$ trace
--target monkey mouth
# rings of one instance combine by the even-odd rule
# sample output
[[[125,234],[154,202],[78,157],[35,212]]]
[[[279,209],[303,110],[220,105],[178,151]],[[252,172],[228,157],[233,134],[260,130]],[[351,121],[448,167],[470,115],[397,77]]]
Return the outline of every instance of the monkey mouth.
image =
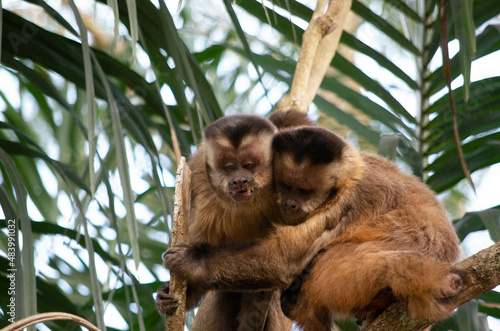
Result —
[[[294,211],[291,211],[287,209],[280,209],[282,217],[282,221],[287,225],[297,225],[302,223],[306,218],[307,217],[307,213],[298,210]]]
[[[245,189],[229,191],[229,196],[234,200],[239,202],[242,201],[247,201],[253,198],[254,192],[255,194],[255,189],[253,188],[248,188],[250,189]]]

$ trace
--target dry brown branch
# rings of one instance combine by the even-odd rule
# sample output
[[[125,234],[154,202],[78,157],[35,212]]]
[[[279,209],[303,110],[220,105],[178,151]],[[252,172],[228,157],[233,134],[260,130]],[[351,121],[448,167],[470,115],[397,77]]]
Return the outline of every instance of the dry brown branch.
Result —
[[[172,223],[171,245],[173,246],[177,244],[188,240],[189,211],[190,209],[190,170],[185,158],[181,156],[176,175],[174,205],[174,209]],[[165,324],[166,330],[173,331],[183,331],[185,318],[186,304],[186,294],[187,284],[184,280],[180,279],[174,275],[171,275],[169,287],[171,295],[178,300],[179,306],[173,315],[167,316]]]
[[[79,316],[63,312],[46,312],[27,317],[13,323],[0,330],[3,331],[18,331],[23,330],[28,327],[39,323],[43,323],[48,321],[61,320],[70,320],[83,326],[92,331],[99,331],[101,330],[91,323]]]
[[[295,109],[303,112],[307,112],[310,104],[314,98],[329,66],[335,54],[342,32],[342,28],[351,6],[352,0],[318,0],[317,6],[314,12],[309,25],[303,36],[303,40],[300,53],[289,94],[284,97],[278,104],[276,108],[279,111],[286,111],[291,109]]]
[[[460,262],[456,265],[457,269],[462,270],[466,275],[463,289],[449,304],[455,308],[473,299],[499,285],[500,283],[500,241],[490,247]],[[421,330],[435,322],[423,320],[414,321],[410,320],[406,310],[406,304],[402,303],[395,303],[387,308],[381,315],[365,328],[362,331],[371,331],[402,330],[406,331]]]

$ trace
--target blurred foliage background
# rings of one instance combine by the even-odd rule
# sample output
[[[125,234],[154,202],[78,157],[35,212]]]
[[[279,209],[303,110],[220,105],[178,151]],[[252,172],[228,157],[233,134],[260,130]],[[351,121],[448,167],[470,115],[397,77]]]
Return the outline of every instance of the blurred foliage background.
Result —
[[[105,330],[164,330],[164,323],[154,307],[154,291],[169,277],[160,257],[169,244],[174,179],[178,154],[188,156],[199,142],[204,125],[225,114],[245,113],[268,114],[288,89],[300,48],[301,38],[316,1],[273,0],[269,1],[241,0],[131,0],[81,1],[3,0],[1,13],[0,124],[0,205],[0,277],[0,328],[9,324],[9,266],[7,220],[16,220],[16,305],[18,318],[39,312],[62,311],[80,315]],[[422,179],[439,194],[464,244],[465,256],[500,239],[499,169],[500,153],[500,7],[497,0],[448,0],[447,5],[453,85],[461,143],[466,161],[478,189],[476,195],[465,181],[453,139],[451,111],[443,74],[436,0],[354,0],[338,51],[310,111],[311,118],[346,137],[353,144],[388,156]],[[500,293],[492,291],[459,308],[453,317],[434,326],[433,330],[488,330],[500,327]],[[64,321],[37,326],[42,330],[79,330],[75,323]],[[344,323],[343,330],[355,329],[352,324]],[[188,327],[194,315],[187,316]]]

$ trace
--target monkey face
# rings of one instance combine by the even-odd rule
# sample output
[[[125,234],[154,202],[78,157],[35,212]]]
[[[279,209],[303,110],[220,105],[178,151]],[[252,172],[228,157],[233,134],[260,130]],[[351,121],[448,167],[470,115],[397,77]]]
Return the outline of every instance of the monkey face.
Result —
[[[301,187],[296,187],[290,186],[291,183],[286,183],[283,181],[278,182],[279,188],[277,188],[278,196],[278,202],[280,206],[280,211],[287,224],[298,224],[302,222],[308,215],[303,208],[303,205],[306,200],[306,195],[310,195],[311,190],[306,189]]]
[[[249,202],[254,200],[259,194],[259,190],[265,187],[270,187],[272,182],[271,152],[270,143],[272,136],[271,134],[262,134],[258,135],[249,135],[243,138],[242,142],[236,148],[228,139],[220,139],[216,141],[211,141],[207,143],[207,163],[209,167],[209,175],[211,184],[220,192],[226,195],[235,202]]]
[[[273,164],[274,174],[274,181],[282,214],[286,221],[300,223],[312,212],[336,196],[339,191],[355,183],[361,175],[362,169],[359,152],[337,135],[330,131],[319,127],[303,126],[280,131],[273,138],[272,147],[274,158]]]
[[[213,189],[225,200],[240,202],[253,202],[263,188],[270,188],[272,183],[271,150],[271,143],[276,127],[268,120],[259,116],[242,114],[224,117],[210,124],[205,130],[204,142],[206,149],[206,163],[209,181]]]
[[[274,173],[275,189],[277,193],[281,213],[288,224],[298,224],[304,221],[309,214],[316,209],[328,199],[332,184],[331,177],[330,168],[326,166],[310,165],[308,162],[296,163],[290,155],[282,154],[276,154],[274,157]]]

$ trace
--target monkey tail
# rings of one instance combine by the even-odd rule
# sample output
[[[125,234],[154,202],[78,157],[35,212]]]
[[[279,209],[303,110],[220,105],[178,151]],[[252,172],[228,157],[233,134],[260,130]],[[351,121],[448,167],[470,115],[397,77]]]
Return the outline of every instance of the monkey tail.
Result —
[[[316,124],[311,120],[307,117],[307,113],[292,109],[287,111],[277,111],[272,114],[268,119],[280,130],[292,127],[305,126],[315,126]]]

